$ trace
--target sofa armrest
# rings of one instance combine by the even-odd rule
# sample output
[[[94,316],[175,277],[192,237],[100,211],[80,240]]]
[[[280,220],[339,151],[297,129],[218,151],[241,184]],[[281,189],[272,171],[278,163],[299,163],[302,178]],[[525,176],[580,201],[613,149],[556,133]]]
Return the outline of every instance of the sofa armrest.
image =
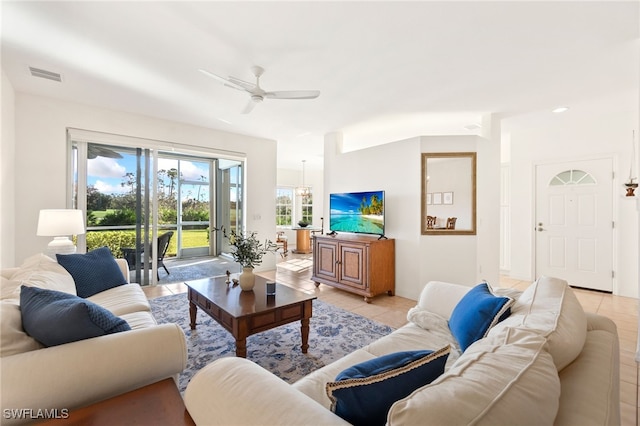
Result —
[[[85,406],[133,390],[178,374],[186,367],[187,353],[185,335],[177,324],[164,324],[156,326],[117,333],[0,358],[2,374],[1,381],[2,409],[72,409]]]
[[[130,278],[128,264],[126,260],[124,259],[115,258],[116,262],[120,268],[126,280],[126,284],[130,284]]]
[[[592,313],[587,313],[587,336],[582,352],[573,362],[559,372],[562,391],[560,401],[560,407],[555,422],[556,426],[583,424],[614,425],[621,425],[620,400],[620,358],[619,341],[615,323],[611,319]]]
[[[346,425],[350,424],[271,373],[254,363],[243,358],[227,357],[217,360],[199,371],[191,380],[185,392],[185,406],[196,424],[219,425],[301,425],[305,424],[324,425]]]

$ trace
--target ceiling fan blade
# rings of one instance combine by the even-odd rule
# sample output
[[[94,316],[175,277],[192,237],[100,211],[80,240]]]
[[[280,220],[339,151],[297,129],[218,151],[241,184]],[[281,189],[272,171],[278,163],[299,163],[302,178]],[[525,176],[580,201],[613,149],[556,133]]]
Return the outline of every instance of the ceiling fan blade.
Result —
[[[294,91],[281,91],[265,92],[264,96],[271,99],[315,99],[320,95],[320,91],[314,90],[296,90]]]
[[[258,102],[252,99],[251,98],[245,107],[242,112],[242,114],[248,114],[253,110],[255,106]]]
[[[245,90],[250,91],[254,90],[256,88],[256,84],[247,82],[243,80],[230,76],[229,75],[228,81],[244,88]]]
[[[222,77],[216,74],[215,74],[203,69],[199,69],[199,71],[208,76],[222,83],[227,86],[238,90],[245,91],[246,91],[246,88],[234,82],[233,80]]]

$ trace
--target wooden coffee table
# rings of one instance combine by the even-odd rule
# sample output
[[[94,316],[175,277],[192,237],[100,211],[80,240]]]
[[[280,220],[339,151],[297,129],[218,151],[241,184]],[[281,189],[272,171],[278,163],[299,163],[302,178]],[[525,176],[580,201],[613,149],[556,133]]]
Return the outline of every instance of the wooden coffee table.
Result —
[[[276,283],[276,294],[272,296],[266,296],[266,279],[257,275],[255,286],[252,291],[242,291],[239,286],[225,283],[227,276],[220,276],[185,283],[188,287],[190,326],[193,331],[196,327],[196,314],[199,307],[233,335],[236,341],[236,357],[246,357],[246,340],[248,336],[299,320],[301,322],[302,352],[307,353],[308,346],[309,324],[312,313],[312,302],[316,296]]]

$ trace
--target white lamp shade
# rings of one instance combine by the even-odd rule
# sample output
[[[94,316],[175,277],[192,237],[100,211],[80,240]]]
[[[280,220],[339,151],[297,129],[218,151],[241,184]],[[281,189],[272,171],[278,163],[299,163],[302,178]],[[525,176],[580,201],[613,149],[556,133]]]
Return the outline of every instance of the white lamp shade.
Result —
[[[45,209],[40,211],[37,232],[37,236],[51,236],[53,237],[84,234],[85,232],[83,213],[81,210],[67,209]]]

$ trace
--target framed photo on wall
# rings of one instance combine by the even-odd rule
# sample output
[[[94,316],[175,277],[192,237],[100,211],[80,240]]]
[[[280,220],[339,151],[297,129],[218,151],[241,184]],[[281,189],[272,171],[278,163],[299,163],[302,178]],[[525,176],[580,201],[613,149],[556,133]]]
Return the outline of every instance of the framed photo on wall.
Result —
[[[433,203],[434,205],[438,205],[442,204],[442,195],[444,195],[440,192],[435,192],[437,193],[433,193]]]
[[[428,205],[432,205],[432,195],[431,193],[427,193],[426,196],[426,204]]]
[[[444,192],[443,195],[443,204],[448,205],[452,205],[453,203],[453,192]]]

